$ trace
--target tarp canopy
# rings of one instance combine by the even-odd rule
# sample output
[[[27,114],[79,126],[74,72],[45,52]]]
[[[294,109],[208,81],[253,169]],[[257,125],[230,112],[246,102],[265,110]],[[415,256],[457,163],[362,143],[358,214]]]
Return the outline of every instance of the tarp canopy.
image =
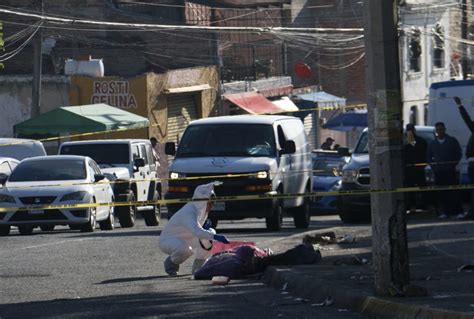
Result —
[[[341,131],[351,131],[355,129],[362,129],[368,126],[367,110],[356,110],[347,112],[338,115],[333,118],[329,119],[322,127],[325,129],[329,129]]]
[[[306,112],[300,112],[296,115],[302,119],[312,112],[314,112],[316,107],[337,107],[346,105],[346,99],[338,97],[323,91],[318,91],[302,94],[296,94],[293,99],[295,103],[300,110],[305,109],[309,110]],[[334,114],[334,111],[340,111],[336,109],[330,112]]]
[[[271,102],[280,108],[285,110],[286,111],[291,112],[295,112],[299,110],[299,108],[287,97],[283,97],[282,99],[273,101]]]
[[[242,109],[246,111],[251,114],[270,113],[276,113],[285,112],[285,110],[272,103],[271,101],[267,99],[262,95],[255,92],[242,92],[244,93],[229,94],[225,94],[224,97],[228,100]]]
[[[106,131],[114,130],[124,128],[133,129],[149,127],[150,123],[148,119],[130,112],[105,104],[92,104],[88,105],[60,107],[40,115],[36,117],[14,125],[15,136],[20,137],[26,137],[42,135],[45,136],[59,136],[62,134],[71,134]]]

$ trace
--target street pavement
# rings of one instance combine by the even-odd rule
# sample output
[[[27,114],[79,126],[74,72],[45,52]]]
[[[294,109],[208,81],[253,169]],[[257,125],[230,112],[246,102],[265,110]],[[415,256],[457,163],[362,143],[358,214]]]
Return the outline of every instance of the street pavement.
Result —
[[[270,267],[266,269],[263,280],[267,284],[279,289],[284,289],[296,296],[309,299],[311,303],[338,307],[361,313],[372,318],[451,318],[474,318],[474,221],[440,220],[432,216],[409,217],[408,230],[411,289],[406,293],[421,291],[415,287],[424,287],[427,291],[427,295],[422,297],[398,296],[382,297],[375,294],[374,273],[371,263],[371,231],[369,225],[343,226],[297,234],[272,243],[272,248],[278,253],[299,244],[306,235],[314,236],[323,232],[333,231],[337,237],[349,236],[356,239],[352,242],[319,245],[323,258],[319,264],[287,267]]]

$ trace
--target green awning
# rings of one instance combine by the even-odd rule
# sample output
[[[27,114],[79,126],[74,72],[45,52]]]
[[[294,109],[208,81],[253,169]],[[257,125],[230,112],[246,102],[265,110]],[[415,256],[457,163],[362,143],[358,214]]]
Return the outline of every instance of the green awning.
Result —
[[[150,125],[149,119],[124,110],[105,104],[93,104],[88,105],[60,107],[40,115],[36,117],[14,125],[15,136],[20,137],[29,137],[41,135],[46,136],[58,136],[66,134],[72,134],[107,131],[125,128],[130,129],[144,128]]]

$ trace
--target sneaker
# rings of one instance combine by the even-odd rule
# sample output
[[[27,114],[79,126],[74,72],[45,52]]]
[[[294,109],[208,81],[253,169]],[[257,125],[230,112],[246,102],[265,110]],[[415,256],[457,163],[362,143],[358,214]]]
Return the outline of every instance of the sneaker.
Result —
[[[448,215],[444,213],[441,214],[437,217],[440,219],[447,219],[448,217]]]
[[[165,272],[170,276],[176,276],[178,275],[179,265],[175,264],[171,261],[170,257],[168,256],[164,262],[164,264]]]

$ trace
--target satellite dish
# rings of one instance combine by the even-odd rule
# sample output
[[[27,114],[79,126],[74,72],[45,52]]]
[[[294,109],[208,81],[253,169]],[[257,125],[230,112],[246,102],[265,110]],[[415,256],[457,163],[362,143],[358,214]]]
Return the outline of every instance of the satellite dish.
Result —
[[[294,64],[294,71],[296,75],[297,76],[304,79],[309,78],[311,77],[312,73],[312,71],[310,67],[306,64],[302,62],[301,62]]]

